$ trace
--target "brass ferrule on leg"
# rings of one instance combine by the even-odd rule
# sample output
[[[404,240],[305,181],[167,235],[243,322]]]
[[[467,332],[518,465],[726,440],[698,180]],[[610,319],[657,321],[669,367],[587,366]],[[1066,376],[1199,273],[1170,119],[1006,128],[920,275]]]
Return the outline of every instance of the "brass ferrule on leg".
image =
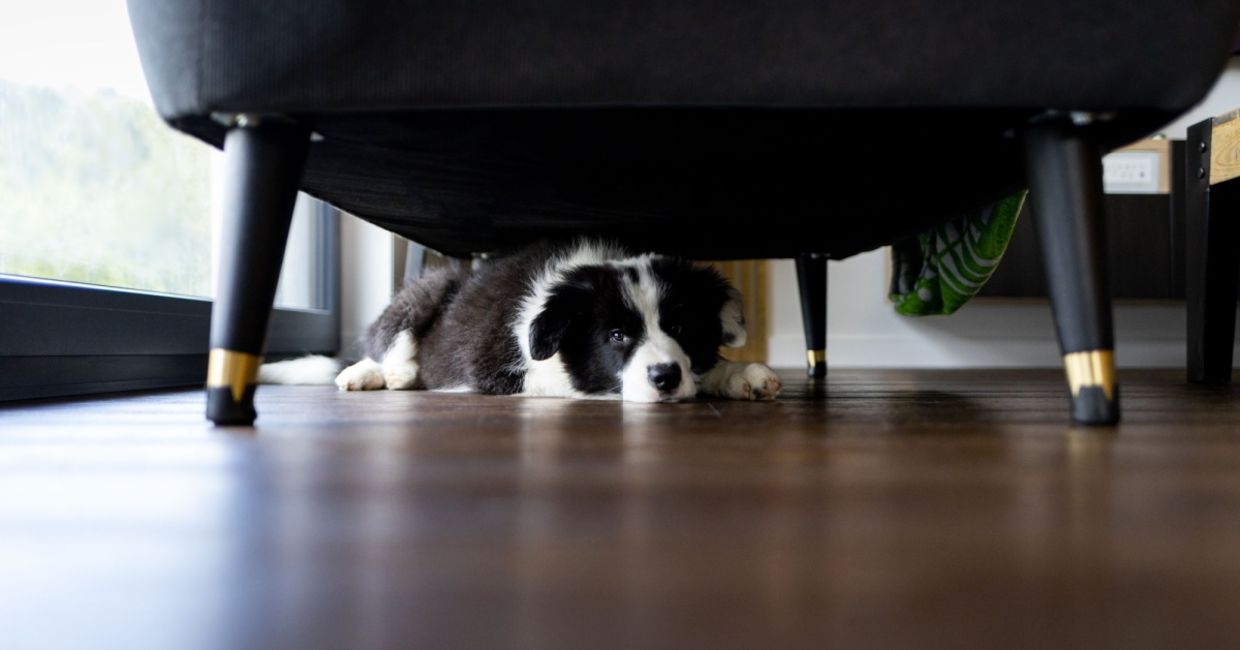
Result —
[[[1064,368],[1073,397],[1077,397],[1082,389],[1088,387],[1100,387],[1107,400],[1114,399],[1115,389],[1113,350],[1094,350],[1090,351],[1075,352],[1064,355]]]
[[[256,383],[258,370],[261,363],[261,357],[252,354],[234,351],[221,348],[211,349],[209,354],[208,365],[207,387],[228,387],[235,402],[240,402],[247,387]]]
[[[807,351],[807,360],[810,367],[826,362],[826,349],[811,349]]]

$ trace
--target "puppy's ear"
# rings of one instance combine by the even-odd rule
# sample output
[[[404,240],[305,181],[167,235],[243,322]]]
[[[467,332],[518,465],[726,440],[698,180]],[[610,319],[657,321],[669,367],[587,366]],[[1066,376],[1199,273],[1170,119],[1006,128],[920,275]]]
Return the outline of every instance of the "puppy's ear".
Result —
[[[537,361],[541,361],[549,358],[558,352],[560,343],[572,320],[572,315],[549,307],[537,316],[531,325],[529,335],[529,343],[531,358]]]
[[[720,318],[722,330],[722,344],[728,347],[739,348],[745,345],[747,337],[743,307],[742,295],[737,289],[729,286],[727,290],[727,298],[720,312]]]
[[[566,283],[556,287],[545,303],[542,312],[532,321],[529,332],[529,346],[532,359],[538,361],[548,359],[558,352],[564,335],[575,320],[587,312],[594,292],[588,284],[579,283]]]

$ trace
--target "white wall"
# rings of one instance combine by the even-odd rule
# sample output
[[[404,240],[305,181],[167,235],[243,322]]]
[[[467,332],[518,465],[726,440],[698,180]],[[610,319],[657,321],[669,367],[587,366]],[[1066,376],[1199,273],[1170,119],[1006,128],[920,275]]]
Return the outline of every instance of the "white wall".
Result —
[[[829,264],[828,317],[828,364],[837,367],[930,367],[1057,366],[1061,363],[1048,304],[1043,301],[974,301],[952,316],[916,318],[897,316],[887,301],[886,248]],[[1185,315],[1182,303],[1117,303],[1115,317],[1117,363],[1122,366],[1181,367],[1185,361]],[[771,365],[797,367],[804,365],[805,353],[793,262],[783,260],[774,262],[769,278],[769,344]],[[1240,107],[1240,64],[1233,61],[1211,94],[1195,109],[1161,131],[1169,137],[1183,139],[1187,125]]]
[[[828,265],[828,364],[834,367],[1055,367],[1061,364],[1049,307],[1044,301],[975,301],[951,316],[912,318],[897,315],[886,300],[886,249],[878,250]],[[1182,305],[1121,303],[1115,307],[1118,364],[1126,366],[1182,366],[1184,362],[1184,311]],[[776,366],[803,366],[805,355],[795,270],[790,261],[773,262],[770,292],[770,362]]]
[[[392,237],[387,231],[353,216],[341,214],[341,355],[350,358],[360,357],[362,352],[357,343],[367,327],[385,308],[395,290],[392,275]]]

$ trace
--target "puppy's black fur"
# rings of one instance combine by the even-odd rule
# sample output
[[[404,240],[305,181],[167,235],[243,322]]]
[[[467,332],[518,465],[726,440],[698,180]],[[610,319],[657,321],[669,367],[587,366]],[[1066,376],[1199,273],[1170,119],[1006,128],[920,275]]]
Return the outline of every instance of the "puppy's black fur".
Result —
[[[651,264],[655,275],[662,283],[662,295],[659,307],[661,328],[675,339],[690,357],[693,371],[699,374],[706,372],[719,361],[719,346],[732,344],[732,339],[723,332],[719,315],[724,305],[730,298],[730,285],[714,270],[696,266],[685,260],[674,258],[655,258]]]
[[[368,332],[365,343],[370,358],[381,361],[400,332],[409,332],[417,346],[419,388],[468,387],[487,394],[522,393],[530,362],[548,359],[558,353],[574,389],[583,393],[619,392],[621,371],[647,335],[644,318],[632,301],[633,286],[655,281],[659,290],[658,327],[680,345],[691,360],[693,373],[704,373],[719,361],[718,348],[726,342],[719,313],[734,292],[717,272],[675,258],[646,258],[649,272],[639,274],[635,267],[615,260],[572,266],[546,286],[537,287],[549,263],[568,248],[544,243],[512,255],[489,260],[475,271],[442,270],[429,273],[402,290]],[[525,358],[518,338],[524,310],[531,308],[526,298],[541,289],[547,296],[527,331],[529,359]]]
[[[552,288],[545,308],[535,319],[530,330],[530,349],[533,360],[544,360],[559,352],[575,389],[585,393],[615,392],[620,389],[619,375],[635,349],[645,339],[645,329],[641,315],[626,303],[617,270],[601,266],[584,266],[569,272],[563,280]]]

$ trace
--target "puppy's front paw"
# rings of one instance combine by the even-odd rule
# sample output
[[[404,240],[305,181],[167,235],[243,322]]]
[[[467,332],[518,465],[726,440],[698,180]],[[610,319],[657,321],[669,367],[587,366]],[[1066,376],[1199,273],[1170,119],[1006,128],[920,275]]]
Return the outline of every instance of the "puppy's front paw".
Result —
[[[774,400],[782,388],[780,380],[772,370],[763,364],[752,363],[736,370],[728,379],[726,386],[726,396],[732,399],[749,400]]]
[[[368,359],[363,360],[345,368],[337,375],[335,382],[340,390],[349,391],[376,390],[384,388],[385,381],[381,366],[372,360]]]
[[[417,381],[418,373],[418,365],[412,362],[408,362],[401,364],[386,364],[382,367],[383,381],[386,388],[390,390],[408,390],[414,388]]]

